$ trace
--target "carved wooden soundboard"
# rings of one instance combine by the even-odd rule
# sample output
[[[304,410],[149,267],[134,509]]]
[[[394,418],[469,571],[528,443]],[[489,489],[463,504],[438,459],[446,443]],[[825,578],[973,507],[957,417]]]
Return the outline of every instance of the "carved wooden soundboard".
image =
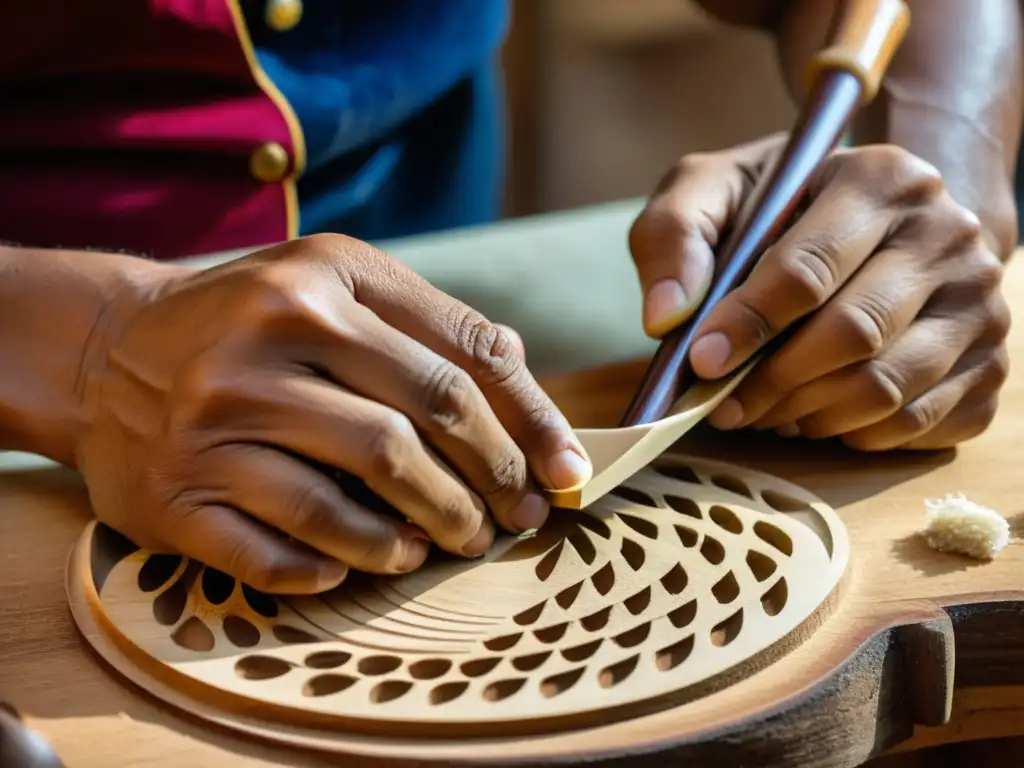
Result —
[[[516,757],[515,735],[564,732],[663,710],[733,684],[797,646],[825,620],[835,604],[851,553],[845,529],[833,510],[809,493],[776,478],[716,462],[667,456],[583,511],[557,510],[548,526],[530,538],[505,537],[482,560],[436,559],[410,576],[354,579],[319,597],[271,598],[186,558],[144,553],[104,525],[89,526],[69,563],[68,586],[74,616],[91,644],[120,672],[165,701],[213,722],[291,744],[350,754],[418,756],[423,739],[507,742],[508,758]]]

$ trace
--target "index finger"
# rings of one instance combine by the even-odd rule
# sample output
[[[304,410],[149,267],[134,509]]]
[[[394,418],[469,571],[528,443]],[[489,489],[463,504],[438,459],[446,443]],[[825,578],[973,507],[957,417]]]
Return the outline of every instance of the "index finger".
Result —
[[[544,488],[555,490],[569,488],[588,480],[592,472],[590,461],[564,416],[534,379],[509,337],[481,314],[438,289],[400,262],[375,249],[367,248],[359,255],[368,262],[366,270],[353,270],[347,274],[355,281],[356,299],[388,324],[444,357],[468,373],[480,389],[500,422],[525,455],[533,475]],[[378,276],[374,279],[361,279],[362,274]]]

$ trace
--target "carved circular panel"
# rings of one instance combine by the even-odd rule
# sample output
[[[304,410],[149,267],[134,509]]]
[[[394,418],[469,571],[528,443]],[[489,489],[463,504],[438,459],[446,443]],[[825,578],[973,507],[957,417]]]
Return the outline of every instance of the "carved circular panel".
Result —
[[[116,666],[133,678],[132,670],[227,713],[244,711],[272,724],[365,733],[438,737],[543,732],[614,720],[671,706],[717,690],[756,671],[807,637],[827,614],[850,555],[845,531],[832,509],[804,491],[772,477],[713,462],[665,457],[581,513],[554,509],[550,523],[531,539],[501,538],[486,557],[473,561],[438,556],[414,574],[389,578],[353,576],[337,590],[315,597],[272,598],[184,557],[146,554],[103,525],[92,528],[79,549],[79,572],[68,575],[77,618],[84,603],[97,630],[119,655]]]

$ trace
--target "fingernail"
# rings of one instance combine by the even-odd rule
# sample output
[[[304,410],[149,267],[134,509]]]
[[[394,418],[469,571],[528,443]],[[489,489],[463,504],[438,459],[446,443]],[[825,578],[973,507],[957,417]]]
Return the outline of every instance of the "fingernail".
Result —
[[[493,526],[490,522],[489,518],[485,518],[479,530],[469,542],[463,546],[462,552],[466,557],[475,558],[481,556],[487,552],[494,540],[494,530]]]
[[[644,304],[644,326],[653,337],[662,335],[675,326],[684,318],[687,307],[687,296],[681,284],[673,279],[664,279],[654,284],[647,293]]]
[[[736,428],[742,420],[743,416],[743,408],[741,403],[734,398],[727,398],[708,416],[708,422],[717,429],[722,430],[730,430]]]
[[[706,378],[715,378],[720,376],[732,353],[732,348],[729,340],[723,333],[713,332],[699,339],[695,342],[691,351],[691,361],[697,374]]]
[[[800,430],[798,425],[794,423],[789,423],[780,426],[775,429],[776,434],[784,438],[795,438],[800,436]]]
[[[509,513],[509,523],[517,534],[540,528],[546,520],[549,510],[549,505],[543,497],[537,494],[528,494],[520,502],[517,507]]]
[[[549,460],[546,465],[549,486],[550,490],[568,489],[587,482],[592,476],[592,467],[588,461],[571,449],[564,449]]]
[[[399,561],[395,566],[395,570],[400,573],[406,573],[414,570],[420,566],[425,560],[430,551],[431,544],[428,538],[418,538],[407,539],[404,551]]]
[[[333,589],[342,583],[346,577],[349,569],[345,564],[335,561],[324,563],[319,569],[316,581],[316,588],[318,592],[324,592]]]

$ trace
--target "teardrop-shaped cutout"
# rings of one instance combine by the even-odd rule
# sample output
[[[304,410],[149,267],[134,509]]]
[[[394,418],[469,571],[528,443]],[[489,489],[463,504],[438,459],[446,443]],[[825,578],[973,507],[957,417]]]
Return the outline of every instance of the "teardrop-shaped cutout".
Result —
[[[180,620],[187,604],[188,592],[182,581],[178,580],[158,595],[153,601],[153,615],[157,622],[164,626],[172,626]]]
[[[247,620],[241,617],[233,615],[226,615],[223,620],[222,626],[225,634],[230,642],[238,648],[248,648],[256,646],[260,640],[260,633],[257,627]]]
[[[655,656],[655,663],[657,668],[661,671],[669,671],[677,667],[684,662],[690,655],[694,647],[694,636],[690,635],[682,640],[658,651]]]
[[[712,593],[719,602],[723,604],[729,604],[738,598],[740,591],[739,585],[731,569],[712,587]]]
[[[351,654],[343,651],[322,651],[311,654],[305,658],[304,665],[311,668],[322,669],[331,669],[340,667],[347,663],[351,658]]]
[[[718,624],[711,630],[710,639],[712,644],[719,647],[723,647],[734,641],[741,631],[743,623],[743,611],[741,608],[729,617]]]
[[[560,652],[567,661],[575,663],[584,661],[592,657],[600,647],[603,641],[601,640],[597,640],[564,649]]]
[[[774,616],[780,613],[784,608],[788,600],[788,584],[783,576],[761,597],[761,603],[765,613],[769,616]]]
[[[729,533],[736,535],[741,534],[743,530],[743,526],[742,522],[733,510],[720,505],[713,505],[709,510],[708,515],[711,520],[721,528]]]
[[[648,608],[651,601],[651,591],[650,587],[646,587],[641,590],[624,601],[625,606],[630,613],[634,615],[638,615]]]
[[[619,519],[635,532],[645,537],[653,540],[658,538],[658,526],[648,520],[633,515],[622,513],[618,514]]]
[[[192,616],[183,623],[171,634],[171,638],[176,644],[185,649],[197,652],[208,652],[214,649],[215,641],[213,633],[198,617]]]
[[[235,663],[235,671],[238,677],[248,680],[260,681],[273,679],[287,674],[294,666],[288,662],[275,657],[259,655],[244,656]]]
[[[213,605],[221,605],[230,597],[234,590],[236,582],[234,578],[220,571],[207,566],[203,572],[201,584],[203,594],[207,601]]]
[[[623,682],[635,671],[639,660],[639,654],[631,657],[605,668],[599,673],[598,678],[599,685],[603,688],[610,688]]]
[[[578,529],[569,534],[567,540],[572,546],[578,554],[581,560],[588,565],[592,564],[596,560],[597,554],[596,548],[588,536],[583,530]]]
[[[695,547],[699,539],[699,533],[693,529],[686,526],[675,525],[674,528],[679,539],[683,546],[687,548]]]
[[[676,629],[682,629],[692,623],[695,618],[697,610],[697,601],[694,599],[670,612],[667,616]]]
[[[484,646],[489,650],[496,652],[500,652],[505,651],[515,646],[522,637],[522,633],[517,633],[506,635],[490,639],[484,642]]]
[[[552,574],[560,558],[562,550],[564,546],[564,541],[559,541],[556,545],[543,556],[537,564],[535,568],[535,574],[540,581],[546,581]]]
[[[613,640],[619,646],[625,648],[631,648],[641,644],[650,636],[651,625],[648,621],[622,633],[614,637]]]
[[[594,533],[600,537],[607,540],[611,538],[611,531],[607,524],[602,520],[590,514],[584,514],[578,521],[579,525]]]
[[[579,680],[582,676],[586,668],[584,666],[546,678],[541,682],[540,689],[542,695],[546,698],[552,698],[572,688]]]
[[[763,541],[787,556],[792,555],[793,549],[793,544],[791,538],[784,532],[775,526],[763,521],[758,521],[753,528],[755,534]]]
[[[357,667],[360,674],[370,677],[386,675],[398,670],[402,664],[402,659],[396,656],[382,654],[364,657],[358,662]]]
[[[584,582],[581,581],[563,590],[556,595],[555,600],[558,605],[564,610],[568,609],[573,605],[580,593]]]
[[[645,562],[646,556],[645,552],[642,546],[629,539],[623,538],[620,551],[623,558],[634,571],[639,571]]]
[[[618,486],[610,491],[609,494],[634,503],[650,507],[657,507],[658,505],[652,497],[643,492],[627,486]]]
[[[370,691],[369,698],[370,702],[374,704],[384,704],[397,699],[405,695],[414,686],[411,682],[403,680],[387,680],[378,684]]]
[[[702,482],[693,469],[688,466],[681,464],[659,463],[653,467],[655,471],[667,477],[687,483],[699,485]]]
[[[530,672],[536,670],[546,662],[552,655],[552,651],[545,651],[515,658],[512,661],[513,667],[522,672]]]
[[[496,702],[501,701],[510,697],[521,690],[526,681],[525,677],[524,678],[512,679],[496,681],[485,688],[482,695],[485,700],[492,702]]]
[[[412,663],[408,668],[410,676],[417,680],[431,680],[439,678],[445,675],[453,666],[452,661],[447,659],[425,659]]]
[[[280,642],[288,644],[301,644],[319,642],[318,638],[303,630],[287,625],[279,624],[274,626],[272,631],[274,635]]]
[[[534,631],[534,636],[541,642],[547,644],[558,642],[565,634],[568,628],[568,623],[563,622],[546,628]]]
[[[598,593],[602,595],[606,595],[613,589],[615,582],[615,573],[611,562],[608,562],[599,570],[591,576],[591,581]]]
[[[601,630],[607,625],[611,612],[611,605],[597,611],[585,617],[581,620],[581,624],[588,632],[595,632]]]
[[[254,612],[266,618],[275,618],[279,613],[277,602],[274,598],[243,583],[242,588],[243,597],[245,601]]]
[[[795,512],[809,509],[810,505],[805,502],[774,490],[766,489],[761,492],[761,498],[768,506],[777,511],[782,512]]]
[[[701,553],[708,562],[714,565],[720,564],[724,561],[725,555],[725,550],[723,545],[716,539],[710,536],[706,535],[700,549]]]
[[[536,605],[518,614],[514,617],[514,621],[521,626],[527,626],[536,622],[540,617],[543,611],[546,601],[542,601]]]
[[[664,498],[669,507],[681,514],[696,519],[703,519],[699,505],[691,499],[672,495],[665,495]]]
[[[730,475],[716,475],[711,478],[711,483],[718,487],[744,497],[753,499],[753,495],[747,485],[740,479]]]
[[[432,689],[429,695],[429,701],[431,705],[439,706],[455,700],[468,690],[469,684],[463,681],[455,681],[442,684]]]
[[[307,681],[302,690],[302,694],[307,697],[320,697],[339,693],[349,688],[357,682],[355,678],[345,675],[327,673],[312,678]]]
[[[165,585],[176,573],[182,561],[182,557],[178,555],[164,554],[150,554],[140,569],[137,578],[138,588],[145,593],[151,593]]]
[[[771,558],[761,553],[754,550],[749,550],[746,556],[746,561],[749,568],[754,577],[760,582],[764,582],[777,570],[777,564]]]
[[[661,583],[666,592],[671,595],[677,595],[684,591],[688,583],[688,578],[686,573],[680,564],[675,564],[661,579]]]
[[[473,678],[481,677],[489,673],[496,668],[501,661],[501,657],[490,657],[467,661],[460,665],[460,670],[465,676]]]

